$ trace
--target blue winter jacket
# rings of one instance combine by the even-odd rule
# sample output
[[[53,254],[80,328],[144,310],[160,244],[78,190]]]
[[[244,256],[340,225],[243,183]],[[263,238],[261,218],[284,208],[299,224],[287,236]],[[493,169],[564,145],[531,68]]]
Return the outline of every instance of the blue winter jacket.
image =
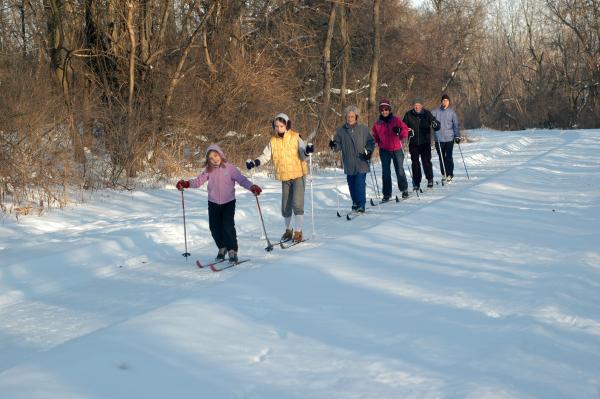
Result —
[[[447,142],[451,141],[456,137],[460,137],[460,134],[458,118],[456,113],[453,109],[449,107],[445,109],[440,106],[440,107],[433,109],[431,112],[436,119],[440,122],[440,128],[435,134],[435,140],[441,142]]]

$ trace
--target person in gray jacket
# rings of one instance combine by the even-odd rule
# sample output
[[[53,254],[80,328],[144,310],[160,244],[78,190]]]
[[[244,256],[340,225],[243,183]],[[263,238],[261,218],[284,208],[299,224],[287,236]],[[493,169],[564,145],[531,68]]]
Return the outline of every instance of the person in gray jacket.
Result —
[[[370,169],[369,163],[375,144],[368,127],[358,123],[359,111],[356,106],[350,105],[344,111],[345,124],[336,130],[335,134],[329,145],[334,152],[342,151],[342,160],[352,201],[352,211],[364,212],[366,203],[366,176]]]
[[[447,94],[443,94],[441,98],[441,106],[432,110],[432,114],[439,122],[440,126],[439,130],[435,132],[435,143],[440,163],[440,169],[444,178],[450,182],[453,178],[454,163],[453,160],[453,143],[460,143],[461,139],[458,118],[456,113],[450,106],[450,99]]]

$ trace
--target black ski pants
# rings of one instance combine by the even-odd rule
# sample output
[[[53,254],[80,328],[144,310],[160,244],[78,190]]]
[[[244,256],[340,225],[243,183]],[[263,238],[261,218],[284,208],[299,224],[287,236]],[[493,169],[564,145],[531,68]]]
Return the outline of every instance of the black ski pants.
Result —
[[[440,162],[440,169],[443,176],[449,176],[453,177],[454,164],[453,159],[453,147],[454,141],[450,141],[446,142],[436,142],[436,149]]]
[[[419,187],[422,179],[421,164],[424,173],[427,180],[433,180],[433,175],[431,147],[430,143],[424,143],[419,145],[411,143],[409,146],[409,150],[411,157],[411,164],[413,184],[414,187]]]
[[[235,207],[236,199],[224,204],[217,204],[209,201],[208,203],[209,225],[211,233],[216,245],[219,249],[224,248],[237,251],[238,247],[236,232],[234,219],[235,211]]]

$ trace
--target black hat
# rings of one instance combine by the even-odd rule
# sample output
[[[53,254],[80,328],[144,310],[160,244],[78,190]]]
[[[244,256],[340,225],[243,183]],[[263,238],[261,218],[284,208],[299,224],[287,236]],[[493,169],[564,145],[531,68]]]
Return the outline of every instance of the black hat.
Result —
[[[444,93],[441,98],[441,102],[442,101],[446,99],[449,101],[450,101],[450,99],[448,95]]]

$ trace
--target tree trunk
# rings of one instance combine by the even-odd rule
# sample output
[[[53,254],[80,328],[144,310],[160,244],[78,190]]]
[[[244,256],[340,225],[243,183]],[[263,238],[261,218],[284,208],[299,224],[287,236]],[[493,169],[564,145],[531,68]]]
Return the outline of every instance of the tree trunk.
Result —
[[[346,5],[343,2],[340,6],[340,31],[342,40],[343,52],[343,58],[341,68],[341,94],[340,98],[342,111],[346,107],[347,77],[350,62],[350,44],[346,13],[347,13]]]
[[[336,13],[338,6],[336,2],[332,2],[328,23],[328,28],[322,54],[323,80],[322,102],[317,123],[317,128],[309,138],[309,141],[313,139],[315,134],[320,134],[324,127],[324,126],[328,112],[331,94],[332,71],[331,66],[331,47],[335,23]]]
[[[368,109],[369,109],[369,126],[372,125],[377,114],[377,104],[376,102],[377,90],[381,42],[380,31],[380,8],[381,0],[374,0],[373,7],[373,50],[370,77],[370,85]]]

